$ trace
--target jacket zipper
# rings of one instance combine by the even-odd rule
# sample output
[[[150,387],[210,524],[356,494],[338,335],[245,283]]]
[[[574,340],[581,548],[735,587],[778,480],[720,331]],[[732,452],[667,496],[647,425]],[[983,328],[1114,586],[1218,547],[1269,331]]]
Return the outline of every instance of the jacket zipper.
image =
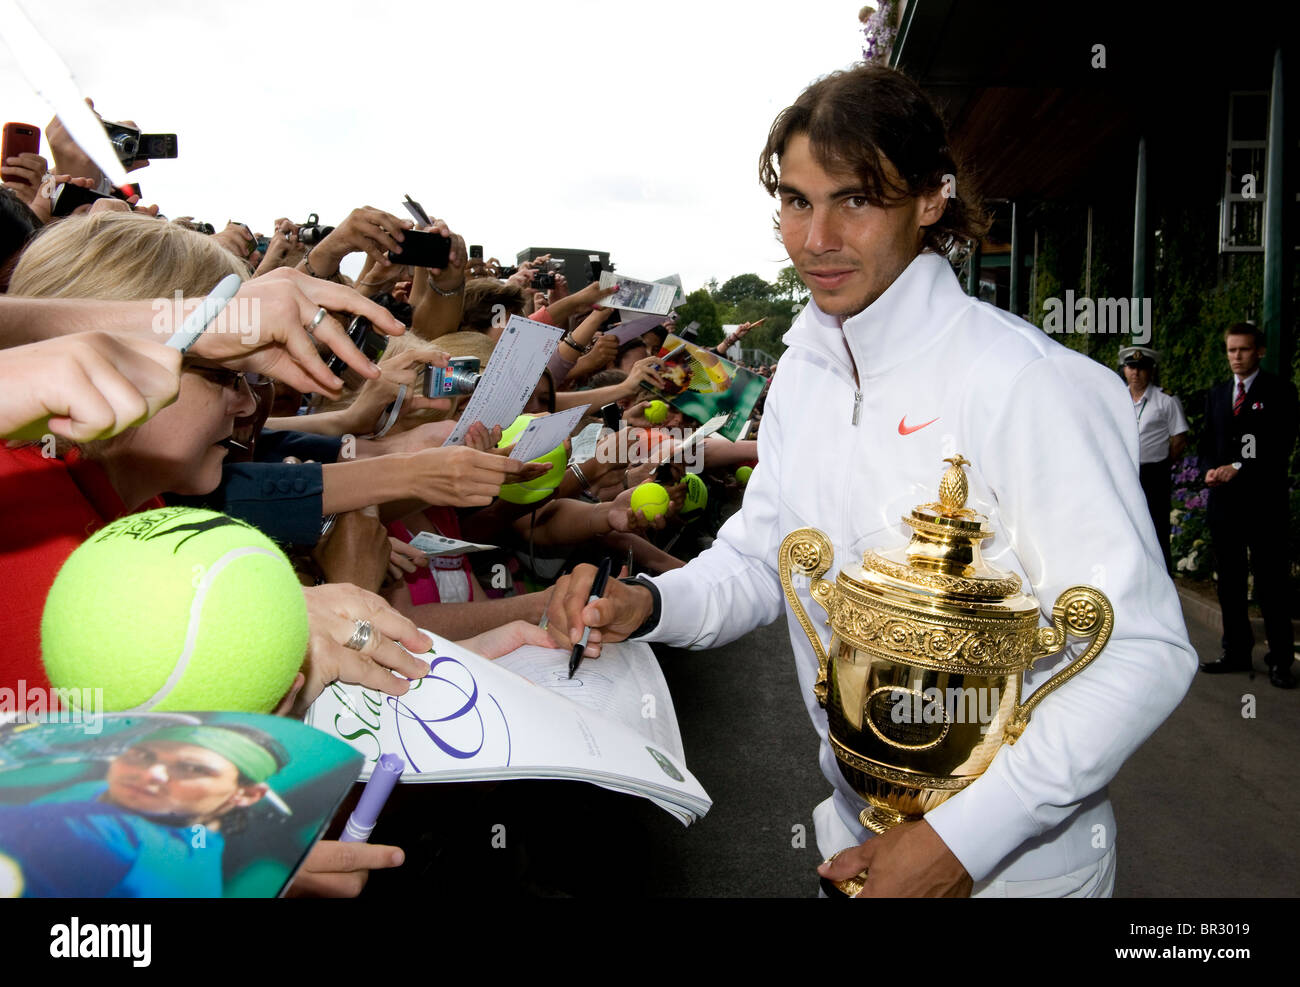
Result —
[[[854,401],[852,417],[852,425],[856,427],[859,423],[860,414],[862,399],[862,394],[860,390],[855,390],[854,397]]]

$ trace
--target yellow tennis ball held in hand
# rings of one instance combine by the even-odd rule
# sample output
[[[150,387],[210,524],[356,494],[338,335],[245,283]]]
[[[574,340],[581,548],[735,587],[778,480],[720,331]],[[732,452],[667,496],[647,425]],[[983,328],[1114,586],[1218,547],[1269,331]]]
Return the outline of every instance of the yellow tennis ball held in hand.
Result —
[[[304,659],[308,641],[307,609],[301,586],[284,553],[255,527],[214,511],[172,507],[129,515],[103,528],[78,547],[63,565],[47,597],[41,625],[42,656],[51,684],[58,689],[102,689],[105,711],[227,710],[264,713],[273,710],[289,689]]]
[[[653,424],[659,424],[666,420],[669,408],[666,402],[657,399],[650,401],[644,411],[644,418],[649,422]]]
[[[630,504],[631,508],[634,512],[641,511],[647,520],[652,521],[661,515],[665,514],[669,506],[669,496],[666,489],[659,483],[647,482],[638,486],[632,493]]]
[[[706,507],[708,502],[708,492],[706,482],[697,474],[688,472],[685,476],[687,488],[681,511],[683,516],[689,515]]]
[[[539,477],[529,481],[502,485],[498,495],[507,502],[523,505],[539,501],[551,495],[563,479],[568,462],[568,453],[562,443],[533,461],[549,464],[548,472]],[[504,430],[497,448],[504,448],[515,444],[535,416],[522,414]]]

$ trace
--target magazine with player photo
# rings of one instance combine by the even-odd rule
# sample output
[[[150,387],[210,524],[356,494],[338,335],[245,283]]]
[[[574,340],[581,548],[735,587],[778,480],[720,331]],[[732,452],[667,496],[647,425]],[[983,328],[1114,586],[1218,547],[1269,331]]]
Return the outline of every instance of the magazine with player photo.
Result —
[[[108,898],[275,897],[283,892],[360,774],[363,758],[350,745],[292,719],[267,715],[221,712],[103,714],[92,733],[84,722],[12,722],[0,726],[0,897]]]
[[[653,396],[665,401],[701,423],[720,415],[727,415],[727,421],[717,434],[731,441],[737,441],[750,418],[766,383],[764,378],[674,334],[669,334],[659,352],[658,372],[665,385],[661,389],[645,381],[640,385]]]

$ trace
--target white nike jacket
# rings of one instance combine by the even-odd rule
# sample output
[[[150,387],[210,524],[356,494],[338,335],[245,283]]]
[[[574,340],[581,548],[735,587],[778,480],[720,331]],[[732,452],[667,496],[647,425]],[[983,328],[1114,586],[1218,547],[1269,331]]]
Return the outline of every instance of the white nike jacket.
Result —
[[[804,525],[822,529],[835,549],[830,577],[869,548],[903,546],[912,532],[900,520],[916,505],[935,500],[946,457],[961,453],[970,461],[968,506],[986,515],[997,534],[981,546],[988,563],[1020,574],[1040,602],[1045,624],[1057,595],[1076,582],[1097,586],[1111,599],[1117,614],[1109,644],[1089,667],[1042,702],[1019,742],[1002,748],[985,774],[926,817],[974,880],[1045,880],[1098,862],[1115,841],[1115,822],[1105,787],[1130,755],[1170,713],[1185,693],[1197,668],[1173,584],[1167,576],[1138,478],[1138,433],[1125,385],[1112,371],[1056,343],[1036,327],[964,293],[945,258],[925,252],[877,300],[842,326],[810,303],[789,331],[759,433],[759,463],[748,484],[742,508],[722,529],[715,545],[685,567],[652,579],[662,596],[662,619],[644,639],[697,649],[716,647],[786,613],[801,691],[821,742],[820,767],[835,788],[835,810],[850,832],[868,838],[857,817],[864,803],[842,778],[827,742],[827,718],[813,696],[817,658],[784,598],[777,573],[777,550],[786,534]],[[1026,696],[1084,647],[1074,641],[1061,657],[1041,660],[1025,678]],[[823,611],[802,589],[802,603],[827,644],[831,635]]]

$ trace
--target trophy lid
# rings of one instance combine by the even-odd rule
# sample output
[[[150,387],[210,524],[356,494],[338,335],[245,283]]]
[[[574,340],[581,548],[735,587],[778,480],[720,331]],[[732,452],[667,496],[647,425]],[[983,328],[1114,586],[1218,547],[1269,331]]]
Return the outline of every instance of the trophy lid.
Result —
[[[986,517],[965,506],[969,486],[963,468],[970,463],[960,454],[943,460],[950,464],[940,480],[938,501],[918,505],[902,520],[914,530],[908,545],[899,549],[868,551],[864,554],[861,573],[856,579],[870,588],[894,597],[937,597],[957,603],[996,605],[997,610],[1037,610],[1036,600],[1021,593],[1020,576],[990,565],[981,558],[979,543],[995,534]]]

